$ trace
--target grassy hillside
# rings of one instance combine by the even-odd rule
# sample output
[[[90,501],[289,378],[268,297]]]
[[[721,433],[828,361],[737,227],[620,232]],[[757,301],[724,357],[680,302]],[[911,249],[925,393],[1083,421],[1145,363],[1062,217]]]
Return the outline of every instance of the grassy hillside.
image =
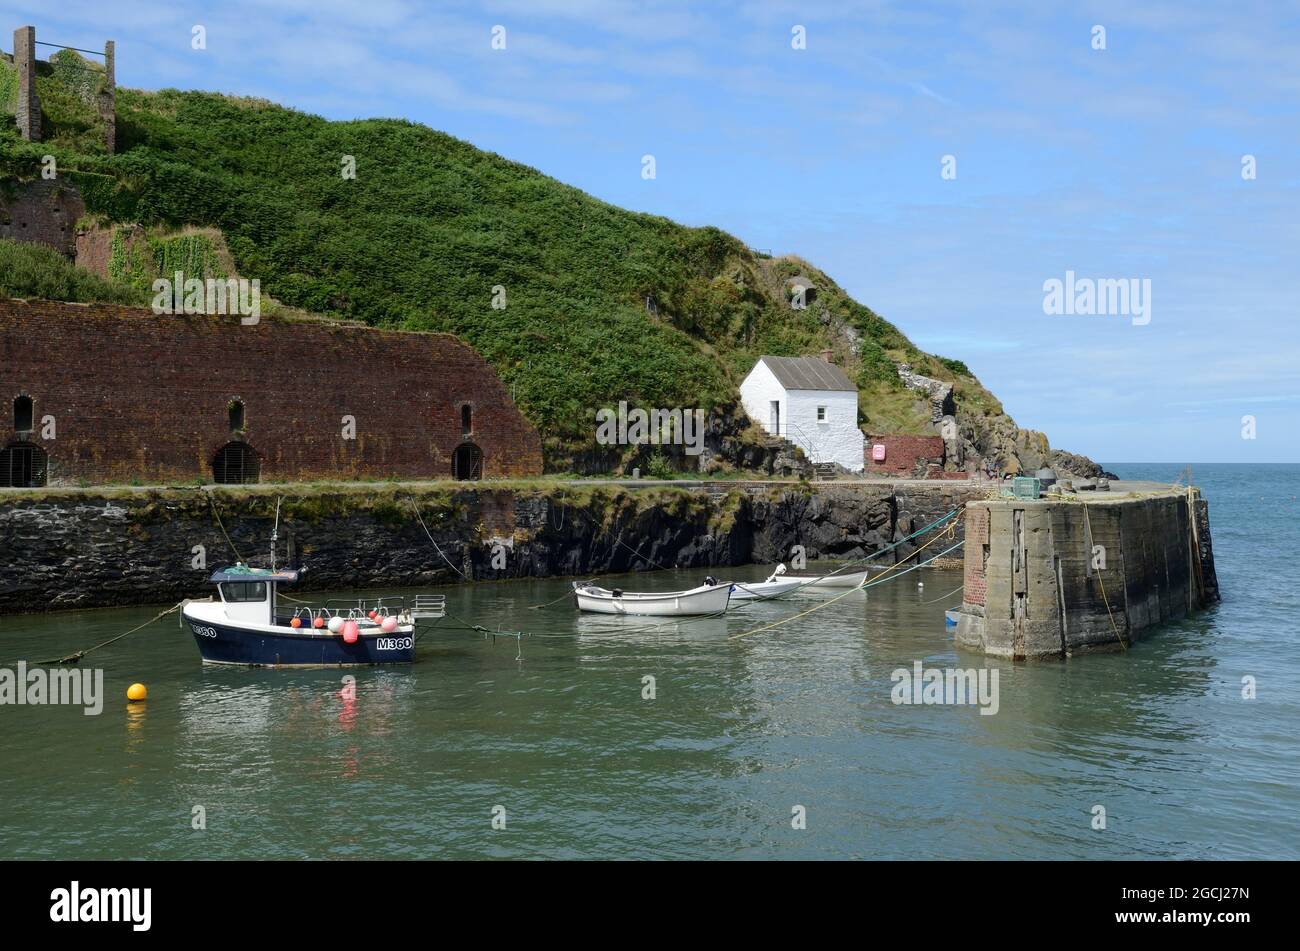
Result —
[[[94,217],[170,230],[188,225],[220,228],[240,276],[261,279],[263,290],[287,306],[388,326],[449,331],[469,340],[496,368],[552,447],[592,442],[592,411],[623,399],[655,406],[712,407],[734,401],[738,383],[760,354],[809,355],[829,346],[860,386],[867,430],[927,431],[928,408],[898,383],[891,360],[908,360],[923,374],[958,380],[958,404],[972,414],[1001,414],[1000,405],[959,363],[921,354],[896,328],[843,292],[828,276],[796,258],[768,259],[715,228],[687,228],[663,218],[621,210],[525,167],[423,126],[399,120],[332,122],[262,102],[198,93],[118,91],[118,155],[107,156],[86,145],[93,117],[70,97],[55,98],[60,113],[46,116],[47,142],[37,147],[20,142],[10,124],[0,134],[0,176],[31,176],[41,154],[56,154],[62,174],[77,182]],[[785,281],[796,274],[813,279],[818,294],[806,310],[791,309]],[[355,156],[356,179],[342,176],[343,156]],[[504,287],[506,308],[492,307],[496,287]]]

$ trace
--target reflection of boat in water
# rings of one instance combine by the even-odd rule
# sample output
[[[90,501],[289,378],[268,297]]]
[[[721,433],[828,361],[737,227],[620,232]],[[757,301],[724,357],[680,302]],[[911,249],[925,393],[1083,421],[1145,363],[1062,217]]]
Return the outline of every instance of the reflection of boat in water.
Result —
[[[420,594],[410,606],[402,598],[328,602],[320,608],[305,605],[279,610],[276,597],[278,584],[297,582],[301,572],[293,570],[256,569],[241,564],[214,572],[210,579],[217,586],[219,598],[187,602],[181,614],[193,633],[204,663],[285,667],[362,665],[413,662],[415,653],[415,626],[420,620],[435,620],[445,615],[445,597]]]
[[[716,614],[726,611],[731,595],[732,586],[728,583],[707,583],[699,587],[683,591],[638,593],[624,591],[618,588],[604,589],[590,583],[573,582],[576,607],[581,611],[607,614],[649,616],[686,616]]]

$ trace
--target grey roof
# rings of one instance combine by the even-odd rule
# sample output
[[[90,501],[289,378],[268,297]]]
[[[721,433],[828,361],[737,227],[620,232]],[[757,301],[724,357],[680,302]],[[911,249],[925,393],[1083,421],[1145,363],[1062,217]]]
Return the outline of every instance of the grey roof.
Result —
[[[788,390],[858,391],[856,387],[839,367],[818,357],[788,357],[762,356],[759,361],[766,364],[782,385]]]

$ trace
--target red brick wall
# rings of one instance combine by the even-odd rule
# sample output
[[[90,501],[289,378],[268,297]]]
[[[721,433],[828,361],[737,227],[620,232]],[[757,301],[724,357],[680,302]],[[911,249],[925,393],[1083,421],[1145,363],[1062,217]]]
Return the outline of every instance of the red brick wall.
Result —
[[[53,180],[39,179],[31,182],[17,183],[13,197],[6,198],[4,191],[0,189],[0,237],[22,242],[45,244],[72,258],[76,249],[76,227],[78,220],[85,215],[85,207],[78,190],[72,184]]]
[[[895,475],[911,475],[919,463],[942,462],[945,446],[941,436],[921,436],[898,434],[868,435],[865,448],[865,472]],[[883,464],[872,460],[872,447],[877,444],[884,444],[886,448],[886,459]]]
[[[965,513],[965,544],[963,548],[964,561],[963,590],[963,602],[982,606],[986,605],[986,586],[985,563],[986,551],[989,541],[989,513],[987,509],[968,506]]]
[[[483,452],[485,478],[539,474],[543,468],[539,434],[517,410],[495,372],[475,351],[452,335],[376,330],[338,323],[262,318],[258,325],[242,326],[238,317],[156,316],[146,310],[110,306],[0,300],[0,446],[15,438],[12,401],[21,394],[33,398],[37,440],[49,453],[50,481],[67,483],[211,481],[213,456],[230,440],[228,403],[235,398],[245,401],[245,439],[260,455],[260,481],[369,478],[452,478],[452,453],[461,442],[460,406],[472,406],[472,440]],[[55,417],[56,439],[40,440],[41,419]],[[356,440],[341,438],[345,413],[356,418]]]

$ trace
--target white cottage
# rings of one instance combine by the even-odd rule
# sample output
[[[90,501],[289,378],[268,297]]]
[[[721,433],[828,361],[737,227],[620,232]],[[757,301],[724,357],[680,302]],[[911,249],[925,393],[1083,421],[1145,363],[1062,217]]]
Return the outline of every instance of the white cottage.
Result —
[[[786,439],[803,449],[813,463],[837,463],[854,473],[864,470],[864,435],[857,425],[858,401],[857,389],[844,372],[825,357],[784,357],[762,356],[740,386],[742,404],[748,415],[768,432]]]

